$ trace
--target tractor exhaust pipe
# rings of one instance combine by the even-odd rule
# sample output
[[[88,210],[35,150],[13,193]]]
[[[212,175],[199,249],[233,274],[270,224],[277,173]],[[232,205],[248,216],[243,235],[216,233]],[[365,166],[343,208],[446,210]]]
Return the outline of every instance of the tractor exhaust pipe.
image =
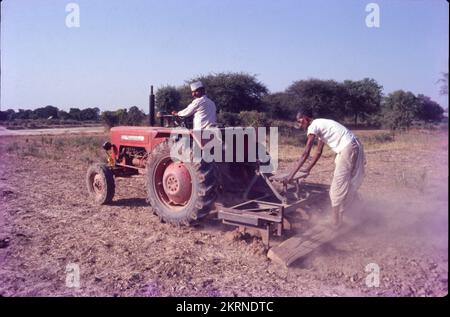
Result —
[[[153,92],[153,86],[151,86],[150,94],[149,99],[149,124],[150,126],[154,126],[155,124],[155,96]]]

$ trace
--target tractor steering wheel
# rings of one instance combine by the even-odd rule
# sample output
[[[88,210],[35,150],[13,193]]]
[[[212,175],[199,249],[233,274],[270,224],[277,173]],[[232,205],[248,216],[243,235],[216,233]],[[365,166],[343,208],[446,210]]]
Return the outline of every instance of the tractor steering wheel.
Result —
[[[186,119],[184,117],[173,115],[173,122],[176,127],[180,127],[185,128],[187,127],[186,123]]]
[[[187,125],[186,118],[183,117],[170,114],[166,114],[162,112],[158,113],[158,117],[161,121],[161,126],[168,127],[172,126],[173,127],[180,127],[187,128]]]

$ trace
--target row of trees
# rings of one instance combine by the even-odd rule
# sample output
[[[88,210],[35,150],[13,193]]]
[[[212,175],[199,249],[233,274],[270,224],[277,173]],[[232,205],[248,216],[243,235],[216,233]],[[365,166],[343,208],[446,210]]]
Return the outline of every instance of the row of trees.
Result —
[[[156,91],[156,105],[158,111],[168,112],[186,107],[192,100],[188,83],[200,79],[206,87],[207,94],[217,105],[219,122],[228,126],[258,124],[265,124],[272,119],[293,120],[300,107],[312,109],[315,116],[375,126],[383,125],[392,129],[409,128],[414,121],[437,122],[442,121],[444,109],[438,104],[423,94],[415,95],[410,92],[399,90],[383,96],[383,87],[373,79],[367,78],[357,81],[347,80],[343,81],[311,79],[295,81],[284,92],[270,93],[265,85],[257,80],[256,76],[245,73],[219,73],[193,78],[180,87],[164,86]],[[0,120],[57,118],[65,120],[70,119],[80,121],[97,121],[101,120],[109,126],[120,125],[144,125],[147,121],[145,113],[137,107],[112,111],[105,111],[100,114],[99,108],[89,108],[83,109],[71,108],[68,113],[51,105],[33,110],[8,110],[0,113]],[[442,94],[448,94],[448,72],[440,80]]]
[[[32,119],[30,120],[41,119],[58,119],[65,120],[88,121],[100,121],[100,109],[96,107],[94,108],[86,108],[81,110],[78,108],[70,108],[69,112],[63,111],[65,110],[60,110],[56,107],[49,105],[47,106],[38,108],[34,110],[27,110],[19,109],[17,112],[11,109],[4,111],[0,111],[0,121],[25,120]]]
[[[416,97],[413,93],[400,90],[392,93],[385,97],[380,113],[378,113],[376,117],[377,121],[383,123],[383,125],[393,130],[401,128],[409,128],[414,121],[433,122],[440,122],[443,118],[444,109],[438,104],[425,95],[420,94]]]
[[[104,123],[109,127],[120,125],[144,125],[148,124],[148,119],[147,121],[148,116],[141,110],[137,106],[133,106],[128,109],[130,110],[124,109],[120,109],[116,111],[105,111],[101,113],[101,118]]]
[[[285,91],[269,94],[266,86],[257,80],[255,76],[243,73],[221,73],[212,75],[196,77],[187,82],[201,80],[206,86],[207,94],[217,105],[220,119],[226,124],[235,124],[238,117],[232,113],[246,112],[247,117],[249,111],[260,117],[262,112],[269,118],[293,120],[297,111],[301,108],[310,108],[317,117],[331,118],[342,121],[351,121],[355,124],[362,123],[378,126],[383,125],[392,129],[407,128],[415,121],[438,122],[442,120],[444,110],[439,104],[422,94],[416,95],[410,92],[399,90],[384,96],[382,86],[378,84],[376,80],[367,78],[357,81],[347,80],[340,82],[333,80],[308,79],[293,82]],[[188,84],[179,87],[166,86],[159,89],[156,93],[156,103],[159,110],[168,112],[185,107],[192,100]],[[448,74],[444,74],[443,83],[441,89],[445,94],[448,84]]]
[[[114,111],[105,111],[100,113],[100,109],[96,107],[92,108],[78,109],[80,108],[70,108],[69,112],[64,111],[49,105],[49,106],[38,108],[34,110],[27,110],[19,109],[17,112],[11,109],[4,111],[0,111],[0,121],[29,120],[55,120],[89,122],[99,122],[101,121],[110,127],[118,125],[145,125],[148,121],[148,117],[142,110],[135,106],[133,106],[128,109],[121,109]]]

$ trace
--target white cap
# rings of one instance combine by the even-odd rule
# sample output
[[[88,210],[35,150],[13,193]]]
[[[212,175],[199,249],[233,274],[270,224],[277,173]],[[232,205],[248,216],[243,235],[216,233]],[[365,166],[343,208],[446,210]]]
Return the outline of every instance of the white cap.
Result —
[[[201,81],[197,81],[192,83],[191,82],[190,87],[192,92],[200,88],[204,87]]]

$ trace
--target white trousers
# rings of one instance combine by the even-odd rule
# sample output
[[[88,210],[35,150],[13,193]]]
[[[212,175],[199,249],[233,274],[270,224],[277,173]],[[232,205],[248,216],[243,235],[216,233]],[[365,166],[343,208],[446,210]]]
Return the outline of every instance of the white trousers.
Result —
[[[333,207],[340,206],[343,208],[347,204],[352,202],[356,193],[363,181],[365,172],[364,173],[365,157],[364,150],[362,145],[356,138],[340,152],[337,155],[335,161],[335,167],[334,174],[329,193],[330,194],[331,204]]]

